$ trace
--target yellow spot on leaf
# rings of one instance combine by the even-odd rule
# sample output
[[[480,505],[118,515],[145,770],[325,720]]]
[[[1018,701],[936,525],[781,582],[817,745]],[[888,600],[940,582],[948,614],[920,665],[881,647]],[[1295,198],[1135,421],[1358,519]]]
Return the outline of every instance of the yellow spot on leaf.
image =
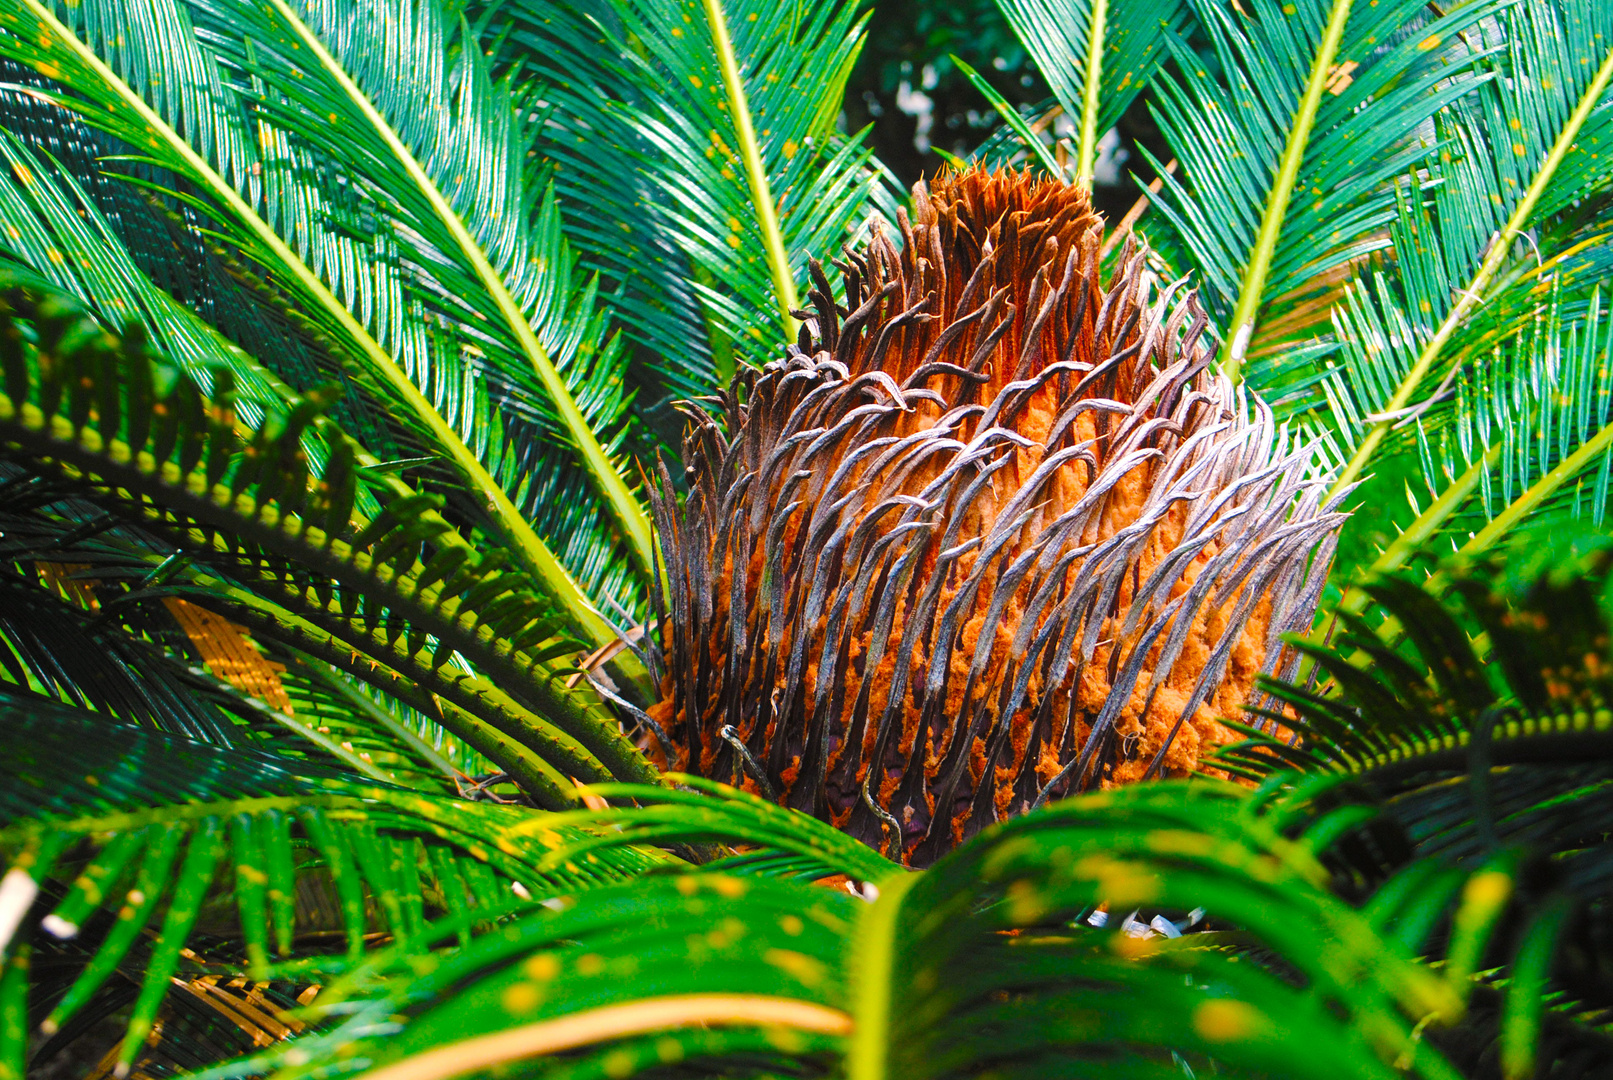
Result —
[[[1152,956],[1160,950],[1157,939],[1130,935],[1126,933],[1114,935],[1111,947],[1115,954],[1127,960],[1142,960]]]
[[[559,959],[553,953],[539,953],[529,958],[523,965],[523,971],[532,979],[538,981],[550,981],[559,974],[561,966]]]
[[[1494,908],[1505,902],[1512,892],[1512,880],[1506,873],[1499,871],[1488,871],[1474,875],[1467,883],[1464,889],[1464,903]]]
[[[763,1036],[771,1046],[778,1050],[788,1054],[797,1054],[807,1049],[804,1037],[798,1032],[792,1029],[777,1025],[772,1025],[763,1029]]]
[[[1244,1041],[1264,1033],[1271,1025],[1257,1009],[1245,1002],[1221,999],[1205,1001],[1195,1009],[1192,1020],[1194,1029],[1202,1038],[1212,1042],[1227,1042]]]
[[[1009,918],[1013,923],[1022,925],[1035,922],[1046,910],[1046,904],[1040,890],[1031,882],[1024,880],[1016,880],[1010,884],[1007,890],[1005,907]]]
[[[537,988],[528,982],[520,982],[511,985],[504,990],[501,996],[501,1004],[507,1013],[516,1014],[526,1014],[536,1008],[541,1001],[542,996]]]
[[[1139,864],[1124,861],[1104,855],[1093,855],[1079,861],[1072,869],[1078,877],[1096,880],[1100,897],[1115,906],[1146,903],[1156,899],[1159,886],[1157,877]]]
[[[810,987],[819,985],[823,980],[825,973],[824,965],[818,960],[795,951],[779,949],[771,949],[764,954],[763,958],[765,962],[787,973],[804,985]]]
[[[736,899],[745,895],[747,888],[745,882],[737,878],[722,876],[714,876],[708,879],[713,890],[725,898]]]

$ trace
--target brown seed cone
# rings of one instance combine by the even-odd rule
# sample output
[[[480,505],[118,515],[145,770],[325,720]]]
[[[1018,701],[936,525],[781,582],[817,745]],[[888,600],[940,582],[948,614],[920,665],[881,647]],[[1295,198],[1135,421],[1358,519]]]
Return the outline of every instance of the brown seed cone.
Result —
[[[1296,447],[1262,402],[1211,371],[1204,314],[1180,282],[1157,291],[1142,252],[1128,244],[1105,288],[1098,275],[1101,224],[1083,191],[1024,175],[971,171],[917,187],[900,252],[881,234],[841,265],[847,304],[838,308],[820,270],[798,348],[721,396],[722,425],[695,410],[683,452],[690,494],[679,511],[664,467],[655,506],[671,596],[663,637],[669,671],[656,712],[675,754],[668,766],[738,783],[820,817],[920,866],[987,824],[1074,790],[1192,771],[1207,750],[1236,737],[1216,717],[1238,715],[1261,671],[1288,670],[1295,659],[1278,634],[1309,627],[1342,516],[1323,506],[1309,448]]]

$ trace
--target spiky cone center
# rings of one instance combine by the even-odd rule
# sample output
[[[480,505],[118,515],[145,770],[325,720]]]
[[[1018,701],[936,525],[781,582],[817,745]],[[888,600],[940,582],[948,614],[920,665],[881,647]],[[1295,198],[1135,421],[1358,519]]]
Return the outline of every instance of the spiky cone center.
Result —
[[[689,494],[679,510],[665,469],[655,502],[671,597],[663,632],[669,672],[656,713],[675,751],[670,766],[737,783],[815,815],[921,866],[983,826],[1070,791],[1192,771],[1210,748],[1236,737],[1218,718],[1239,715],[1260,672],[1288,671],[1296,660],[1279,634],[1309,628],[1341,516],[1324,506],[1310,451],[1287,436],[1263,403],[1212,371],[1205,316],[1181,283],[1159,289],[1142,250],[1128,243],[1105,286],[1099,279],[1100,222],[1082,191],[1022,175],[966,172],[917,189],[899,250],[882,233],[842,264],[843,308],[818,270],[800,343],[760,373],[744,372],[722,400],[722,424],[694,410],[683,453]]]

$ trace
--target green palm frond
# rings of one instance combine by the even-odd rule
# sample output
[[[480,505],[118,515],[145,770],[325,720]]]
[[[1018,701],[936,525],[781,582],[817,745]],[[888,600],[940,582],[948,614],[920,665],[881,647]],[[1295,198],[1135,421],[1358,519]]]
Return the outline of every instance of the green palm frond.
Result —
[[[1597,47],[1613,28],[1606,12],[1541,4],[1506,12],[1506,48],[1481,62],[1490,78],[1435,122],[1442,149],[1423,180],[1398,186],[1396,214],[1390,225],[1397,264],[1351,286],[1333,318],[1343,346],[1328,376],[1329,420],[1345,458],[1336,484],[1345,484],[1401,454],[1421,453],[1429,504],[1398,520],[1404,535],[1372,564],[1373,573],[1395,569],[1416,546],[1453,533],[1470,554],[1492,545],[1530,515],[1570,500],[1600,521],[1605,497],[1606,452],[1613,435],[1605,414],[1606,286],[1612,271],[1605,240],[1613,225],[1607,188],[1613,176],[1595,149],[1613,133],[1613,54]],[[1527,100],[1506,88],[1521,78],[1546,89]]]
[[[610,720],[554,677],[575,646],[557,638],[554,614],[503,552],[478,553],[436,513],[441,499],[411,491],[385,474],[374,481],[362,471],[352,445],[321,413],[318,399],[297,401],[246,440],[238,440],[224,368],[214,374],[210,400],[185,375],[155,367],[137,345],[131,350],[73,313],[13,292],[11,303],[21,316],[6,319],[5,402],[0,411],[0,433],[28,470],[67,479],[105,516],[144,537],[153,571],[176,553],[195,563],[219,613],[397,696],[462,738],[548,805],[565,805],[576,799],[570,779],[651,779],[650,767]],[[312,478],[300,445],[311,430],[332,450],[323,477]],[[353,509],[360,485],[369,485],[381,509],[371,518]]]
[[[393,950],[334,983],[314,1004],[311,1015],[338,1021],[323,1034],[241,1065],[288,1080],[315,1072],[345,1043],[344,1056],[381,1074],[425,1065],[426,1075],[445,1076],[472,1063],[483,1067],[553,1049],[580,1053],[536,1059],[525,1066],[544,1076],[626,1075],[660,1065],[706,1066],[726,1076],[827,1075],[844,1044],[848,987],[843,947],[863,902],[843,892],[793,882],[706,873],[641,878],[623,886],[592,889],[567,898],[553,911],[517,920],[449,955],[438,954],[429,972],[402,950]],[[408,1023],[386,1039],[369,1035],[378,1019],[403,1016]],[[451,1047],[455,1060],[418,1058]]]
[[[35,282],[75,297],[109,329],[119,330],[133,323],[143,327],[153,346],[198,379],[211,366],[229,367],[242,422],[258,427],[270,410],[282,406],[293,394],[289,388],[235,348],[175,298],[155,285],[139,268],[73,177],[8,133],[0,132],[0,211],[8,226],[0,232],[0,265],[10,279]],[[324,456],[324,449],[312,442],[307,448],[317,469]]]
[[[1285,839],[1248,793],[1228,786],[1165,783],[1069,800],[981,834],[926,872],[889,874],[862,899],[797,880],[679,871],[576,893],[554,911],[530,916],[426,964],[398,947],[342,975],[308,1013],[335,1022],[319,1034],[243,1061],[224,1075],[269,1072],[286,1080],[319,1071],[336,1056],[379,1077],[436,1078],[521,1060],[532,1075],[560,1077],[636,1072],[674,1063],[720,1075],[849,1075],[853,1077],[956,1075],[1164,1077],[1189,1067],[1318,1078],[1457,1075],[1412,1027],[1454,1021],[1463,1008],[1461,992],[1327,890],[1328,873],[1306,844]],[[1181,936],[1165,912],[1190,925],[1189,905],[1209,907],[1219,932]],[[1124,912],[1141,903],[1171,932],[1140,932]]]
[[[1613,391],[1605,362],[1610,342],[1609,315],[1599,282],[1587,296],[1566,296],[1561,277],[1527,299],[1528,323],[1502,337],[1474,326],[1475,341],[1462,349],[1469,361],[1450,381],[1452,396],[1411,417],[1394,450],[1416,458],[1421,479],[1401,510],[1402,532],[1364,571],[1367,576],[1399,569],[1414,553],[1453,548],[1476,556],[1504,541],[1512,532],[1536,516],[1584,517],[1599,527],[1606,513],[1613,428],[1609,407]],[[1378,390],[1370,380],[1392,368],[1394,356],[1416,341],[1418,329],[1379,276],[1374,294],[1354,289],[1334,318],[1349,328],[1332,388],[1335,416],[1344,420],[1344,446],[1353,449],[1350,428],[1365,430],[1356,402]],[[1351,592],[1343,602],[1353,611],[1362,611],[1366,594]]]
[[[1380,232],[1392,214],[1393,194],[1386,181],[1430,155],[1418,132],[1442,106],[1469,92],[1477,81],[1469,72],[1477,57],[1437,49],[1440,43],[1459,39],[1498,7],[1487,3],[1461,4],[1442,17],[1424,17],[1428,7],[1414,0],[1352,5],[1350,0],[1307,0],[1280,10],[1275,0],[1256,0],[1244,15],[1218,3],[1193,3],[1198,22],[1210,38],[1217,72],[1174,34],[1168,38],[1173,65],[1153,81],[1159,93],[1150,107],[1181,169],[1174,177],[1150,157],[1164,185],[1146,229],[1150,239],[1177,253],[1171,272],[1193,275],[1206,308],[1225,324],[1222,365],[1269,395],[1302,392],[1312,353],[1289,345],[1271,351],[1326,318],[1327,303],[1299,306],[1299,301],[1327,287],[1329,275],[1388,245]]]
[[[998,5],[1022,44],[1032,56],[1063,111],[1077,126],[1075,182],[1090,186],[1097,153],[1097,140],[1117,121],[1148,83],[1164,58],[1167,31],[1180,34],[1185,28],[1189,8],[1185,0],[999,0]],[[1094,39],[1102,41],[1100,47],[1093,49]]]
[[[652,366],[666,387],[685,396],[702,396],[731,377],[736,363],[761,364],[797,334],[794,310],[807,280],[807,257],[835,251],[867,217],[881,177],[860,137],[837,136],[834,126],[846,80],[860,47],[866,16],[855,1],[782,8],[749,0],[740,3],[619,0],[589,5],[556,5],[536,0],[500,6],[491,17],[511,26],[520,61],[542,78],[533,92],[553,110],[537,147],[555,159],[572,237],[592,264],[623,286],[616,307],[624,323],[653,356]],[[621,162],[635,162],[634,176],[621,175]]]
[[[132,723],[136,723],[221,745],[272,745],[281,754],[340,766],[373,779],[446,794],[461,790],[462,778],[495,772],[490,763],[399,698],[341,673],[334,665],[314,663],[282,639],[227,626],[216,612],[234,609],[227,592],[178,552],[154,564],[150,539],[81,497],[82,490],[68,481],[51,484],[8,463],[0,493],[0,547],[5,615],[0,618],[0,681]],[[197,637],[197,615],[225,633]],[[370,678],[385,685],[389,677],[373,671]]]
[[[1485,62],[1490,78],[1476,91],[1475,99],[1441,118],[1438,131],[1445,146],[1433,175],[1428,209],[1402,206],[1396,225],[1413,233],[1403,244],[1401,281],[1416,338],[1413,364],[1388,383],[1393,395],[1372,404],[1390,412],[1406,407],[1426,377],[1462,363],[1464,346],[1483,348],[1496,330],[1533,312],[1527,298],[1558,282],[1581,294],[1606,275],[1606,257],[1594,249],[1606,229],[1608,171],[1596,152],[1612,116],[1606,98],[1613,61],[1590,67],[1605,57],[1594,46],[1607,33],[1606,16],[1536,5],[1507,13],[1507,51]],[[1503,77],[1529,80],[1549,89],[1547,99],[1525,101],[1505,91]],[[1355,453],[1345,483],[1357,473],[1370,444]],[[1368,434],[1373,444],[1384,436],[1388,418]]]
[[[1613,684],[1606,679],[1607,621],[1597,598],[1610,560],[1605,550],[1589,558],[1589,576],[1569,570],[1565,581],[1544,574],[1517,598],[1507,596],[1494,559],[1471,566],[1452,564],[1439,573],[1461,602],[1436,600],[1409,575],[1386,577],[1362,586],[1381,612],[1394,618],[1406,642],[1399,650],[1384,642],[1376,628],[1361,616],[1342,612],[1343,627],[1332,646],[1305,645],[1330,684],[1316,690],[1274,681],[1267,690],[1298,713],[1269,712],[1262,725],[1299,723],[1299,740],[1258,739],[1232,757],[1267,776],[1291,763],[1351,775],[1358,783],[1375,784],[1382,775],[1386,793],[1428,781],[1425,772],[1466,771],[1474,741],[1482,737],[1494,764],[1534,760],[1577,764],[1603,757],[1613,748]]]
[[[1125,1062],[1113,1075],[1163,1075],[1180,1070],[1164,1047],[1200,1068],[1211,1057],[1223,1067],[1286,1076],[1392,1076],[1391,1059],[1414,1075],[1455,1075],[1438,1056],[1416,1048],[1407,1016],[1454,1018],[1460,1008],[1452,989],[1393,947],[1385,948],[1361,917],[1319,886],[1324,874],[1309,852],[1250,816],[1244,796],[1216,786],[1160,784],[1073,799],[995,828],[923,873],[885,890],[859,925],[858,1022],[850,1075],[864,1077],[944,1075],[960,1059],[1015,1075],[1097,1076]],[[1295,967],[1306,994],[1210,935],[1153,940],[1119,930],[1123,913],[1140,905],[1167,912],[1204,908]],[[1108,931],[1094,934],[1088,912],[1106,903]],[[1358,961],[1366,954],[1383,967],[1367,972]],[[1154,1049],[1157,1073],[1145,1068]],[[1339,1013],[1326,1018],[1321,1000]]]
[[[0,576],[0,679],[18,688],[34,689],[51,699],[83,705],[88,708],[191,737],[229,745],[243,708],[233,696],[219,691],[170,655],[111,627],[43,587],[37,572],[28,574],[35,564],[7,530],[5,557],[28,559],[27,563]]]
[[[94,236],[103,240],[89,263],[107,262],[119,272],[98,281],[96,290],[61,280],[112,329],[122,329],[130,314],[117,290],[132,288],[145,294],[147,283],[204,321],[219,335],[255,359],[289,387],[313,388],[328,382],[343,387],[343,398],[333,406],[333,416],[384,460],[426,457],[416,431],[373,406],[380,395],[327,350],[315,328],[290,306],[276,300],[263,283],[202,232],[203,220],[193,209],[129,181],[132,167],[109,160],[128,149],[36,93],[54,84],[8,58],[0,60],[0,78],[12,88],[0,90],[2,123],[35,161],[27,174],[37,182],[22,191],[29,199],[72,203],[84,209]],[[19,256],[19,267],[34,267],[46,276],[71,277],[83,259],[52,260],[35,252]],[[185,363],[183,351],[164,338],[173,332],[167,319],[146,315],[140,321],[169,353]],[[61,218],[34,213],[46,235],[62,231]],[[28,213],[19,212],[13,223],[25,233]],[[113,290],[110,296],[97,297],[100,288]],[[81,227],[68,219],[68,229]]]
[[[432,718],[395,697],[341,673],[333,667],[317,664],[298,652],[275,643],[264,651],[267,658],[284,666],[280,677],[295,716],[307,727],[326,735],[332,742],[377,769],[390,782],[421,792],[456,795],[464,791],[464,777],[492,774],[491,762],[448,733]],[[275,717],[276,727],[285,726]]]
[[[524,487],[521,454],[507,454],[505,434],[522,423],[542,425],[546,407],[554,409],[564,440],[580,450],[601,486],[614,471],[574,406],[555,397],[572,392],[532,371],[524,378],[541,382],[548,403],[511,380],[493,390],[504,399],[499,421],[477,423],[478,363],[511,350],[535,365],[533,323],[550,316],[549,341],[561,348],[568,314],[590,331],[571,343],[570,365],[605,423],[620,407],[598,389],[610,379],[597,371],[602,324],[570,302],[543,305],[558,294],[537,269],[545,259],[508,261],[532,252],[533,198],[522,185],[517,123],[510,100],[481,82],[450,94],[448,82],[475,83],[481,67],[442,71],[413,90],[416,113],[451,99],[460,137],[422,165],[339,63],[322,63],[304,47],[305,71],[266,47],[251,71],[241,72],[207,28],[210,11],[177,6],[131,7],[112,2],[70,14],[74,30],[33,1],[9,10],[0,51],[72,86],[75,94],[47,94],[172,178],[161,186],[210,219],[212,234],[266,273],[266,280],[327,336],[333,351],[379,392],[382,408],[405,417],[474,497],[473,503],[586,639],[602,645],[614,636],[511,500]],[[482,241],[519,276],[516,289],[491,267],[489,257],[442,194],[444,173],[455,179],[476,166],[463,184],[483,175],[514,202],[488,205]],[[368,132],[370,150],[344,172],[294,121],[311,106],[319,118],[348,115],[350,132]],[[280,40],[299,39],[295,11],[250,12],[279,26]],[[272,77],[302,70],[301,99],[281,93]],[[604,502],[630,527],[631,508],[613,487]],[[402,174],[415,186],[395,191],[375,186]],[[508,376],[514,366],[502,355],[484,366]],[[625,526],[647,552],[648,531]],[[512,436],[516,447],[541,436]],[[505,330],[489,338],[481,323]],[[559,240],[550,214],[548,241]]]
[[[552,820],[614,826],[610,831],[553,851],[551,860],[573,860],[598,846],[721,842],[760,848],[754,852],[740,852],[707,865],[708,870],[794,876],[810,879],[839,875],[876,885],[901,872],[901,867],[828,824],[729,786],[687,774],[669,773],[664,777],[674,788],[624,784],[590,784],[589,791],[606,799],[632,799],[632,808],[600,811],[568,811]]]
[[[1441,603],[1409,577],[1387,577],[1364,587],[1406,636],[1406,645],[1394,650],[1363,617],[1343,613],[1344,630],[1332,648],[1307,646],[1328,683],[1319,689],[1273,682],[1267,688],[1282,709],[1267,711],[1247,742],[1225,750],[1222,765],[1263,782],[1273,823],[1315,837],[1343,892],[1358,894],[1374,924],[1421,954],[1443,957],[1459,986],[1472,982],[1484,1006],[1449,1043],[1495,1046],[1510,1076],[1530,1075],[1539,1039],[1555,1040],[1563,1058],[1584,1054],[1605,1066],[1613,1057],[1594,1003],[1605,1001],[1613,983],[1595,955],[1608,929],[1606,902],[1613,861],[1606,839],[1613,829],[1613,682],[1609,682],[1609,623],[1602,599],[1612,558],[1603,539],[1590,555],[1564,558],[1560,545],[1522,563],[1551,566],[1517,592],[1507,586],[1498,558],[1442,571],[1461,599]]]
[[[56,939],[95,938],[84,965],[43,1021],[48,1034],[73,1017],[135,948],[141,951],[142,978],[119,1060],[131,1061],[151,1027],[172,975],[195,962],[183,955],[205,906],[217,907],[213,884],[223,875],[239,937],[226,966],[266,979],[278,963],[317,971],[326,953],[341,966],[363,956],[367,935],[379,933],[405,945],[425,930],[428,917],[465,912],[484,925],[530,901],[644,871],[660,861],[654,853],[619,848],[579,862],[539,870],[534,862],[568,831],[564,825],[520,846],[504,836],[521,809],[436,799],[397,788],[365,786],[359,778],[259,751],[223,748],[108,722],[66,710],[25,710],[8,700],[0,714],[5,819],[0,845],[34,882],[71,881],[42,903],[41,926]],[[297,899],[311,890],[329,897],[338,916],[336,941],[310,937]]]
[[[545,192],[530,188],[525,151],[529,142],[508,84],[493,85],[481,51],[460,38],[436,3],[253,5],[214,0],[195,6],[193,17],[223,64],[249,72],[259,93],[249,114],[297,139],[310,160],[342,161],[349,177],[367,189],[369,210],[392,217],[401,257],[417,268],[407,296],[451,324],[470,321],[486,377],[499,377],[545,415],[548,439],[571,445],[621,530],[642,574],[650,571],[648,520],[599,439],[622,422],[619,375],[594,332],[580,353],[569,334],[571,268],[554,212],[534,213]],[[439,68],[415,67],[399,80],[400,56],[373,46],[377,38],[420,56],[444,58]],[[552,355],[568,345],[569,381],[558,369]]]

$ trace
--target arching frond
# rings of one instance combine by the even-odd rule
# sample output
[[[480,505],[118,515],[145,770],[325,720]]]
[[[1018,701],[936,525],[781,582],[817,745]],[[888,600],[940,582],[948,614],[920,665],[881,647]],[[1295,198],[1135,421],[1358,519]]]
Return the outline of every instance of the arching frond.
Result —
[[[1613,683],[1609,683],[1609,618],[1601,603],[1613,557],[1601,539],[1585,557],[1546,544],[1542,558],[1513,557],[1544,570],[1504,575],[1496,555],[1476,565],[1445,567],[1440,576],[1460,597],[1441,603],[1407,575],[1381,579],[1365,588],[1404,633],[1405,644],[1392,649],[1365,619],[1345,612],[1343,633],[1332,648],[1308,647],[1326,681],[1318,688],[1276,683],[1267,686],[1277,704],[1245,743],[1224,752],[1223,763],[1262,784],[1272,821],[1324,852],[1339,891],[1358,897],[1375,926],[1423,954],[1442,958],[1458,986],[1473,988],[1479,1008],[1447,1042],[1465,1059],[1499,1055],[1509,1076],[1529,1075],[1539,1052],[1554,1052],[1553,1068],[1580,1061],[1593,1071],[1613,1061],[1597,1009],[1613,990],[1613,978],[1597,955],[1608,931],[1606,899],[1613,861],[1607,838],[1613,828]]]
[[[140,984],[118,1060],[127,1066],[150,1031],[173,975],[199,966],[187,949],[218,878],[224,878],[239,942],[220,955],[225,969],[269,979],[277,966],[317,973],[327,955],[339,967],[360,960],[375,933],[405,948],[444,913],[486,925],[528,903],[644,871],[665,861],[653,853],[617,847],[575,863],[539,869],[534,861],[572,830],[563,825],[529,841],[512,842],[504,834],[521,809],[437,799],[389,786],[364,786],[359,778],[259,751],[219,747],[115,724],[70,710],[28,709],[10,697],[0,705],[0,811],[9,823],[0,833],[12,870],[44,892],[36,917],[46,939],[85,941],[84,963],[51,1004],[42,1028],[52,1034],[86,1006],[135,948],[142,952]],[[12,984],[0,989],[8,1013],[26,1006]],[[320,924],[320,906],[336,914],[334,927]]]
[[[553,211],[540,213],[541,189],[526,176],[520,120],[506,92],[496,91],[475,59],[381,86],[362,64],[351,72],[336,56],[352,26],[288,7],[130,6],[113,1],[68,13],[66,24],[33,0],[9,10],[0,50],[73,89],[35,89],[127,145],[158,170],[157,181],[206,216],[220,242],[262,270],[269,284],[328,337],[336,353],[379,393],[382,407],[406,416],[474,498],[474,512],[490,523],[588,641],[606,644],[613,634],[513,502],[533,491],[529,472],[556,441],[575,450],[625,534],[647,551],[641,514],[576,401],[605,429],[618,422],[621,403],[600,321],[577,304]],[[451,44],[436,8],[378,6],[376,15],[411,26],[445,54]],[[577,566],[594,571],[596,584],[626,580],[600,563],[600,544],[562,536]],[[252,24],[261,51],[249,59],[232,51],[231,36],[209,30],[221,19]],[[344,153],[359,133],[369,149],[343,165],[328,139],[337,136]],[[495,202],[469,194],[468,184],[500,193]],[[347,116],[346,135],[334,135],[332,116]],[[456,110],[451,124],[438,123],[444,102]],[[586,517],[559,510],[559,519],[588,525]],[[559,355],[570,384],[545,357]],[[392,95],[384,112],[375,105],[384,90]],[[547,477],[537,494],[557,490]],[[330,42],[308,27],[319,22]]]
[[[1396,264],[1349,288],[1332,321],[1343,347],[1329,375],[1327,419],[1347,452],[1339,484],[1386,465],[1394,455],[1420,453],[1428,504],[1396,518],[1406,537],[1374,562],[1373,572],[1392,570],[1417,546],[1448,532],[1471,553],[1493,544],[1529,516],[1568,499],[1600,521],[1605,497],[1606,450],[1613,437],[1606,414],[1607,288],[1613,268],[1607,253],[1613,172],[1594,148],[1613,135],[1613,53],[1600,44],[1613,29],[1607,11],[1541,3],[1522,7],[1474,31],[1497,52],[1479,64],[1489,79],[1435,121],[1442,149],[1422,179],[1399,185],[1391,230]],[[1542,89],[1526,99],[1513,88],[1524,83]]]
[[[813,879],[839,875],[876,885],[900,873],[899,867],[839,830],[806,815],[798,814],[748,793],[692,775],[672,773],[664,777],[677,788],[616,784],[589,785],[589,792],[605,798],[634,800],[632,809],[575,810],[551,819],[616,827],[550,853],[551,860],[573,860],[600,845],[688,843],[718,841],[761,850],[742,852],[707,865],[709,870],[785,875]]]
[[[884,878],[873,901],[797,881],[688,872],[577,893],[558,910],[526,918],[426,966],[398,948],[336,981],[310,1013],[336,1022],[328,1031],[242,1063],[241,1068],[291,1079],[319,1069],[336,1054],[380,1077],[445,1077],[455,1070],[521,1060],[534,1075],[559,1077],[677,1062],[723,1075],[848,1075],[873,1080],[966,1074],[1159,1077],[1181,1074],[1182,1064],[1321,1078],[1457,1075],[1411,1028],[1457,1018],[1461,996],[1324,887],[1326,872],[1304,845],[1289,842],[1230,787],[1165,783],[1069,800],[979,836],[926,872]],[[1243,935],[1181,933],[1165,914],[1141,935],[1121,913],[1140,903],[1193,924],[1185,906],[1203,903]],[[403,1022],[380,1037],[365,1030],[382,1017]],[[1093,911],[1106,900],[1115,914],[1107,923]]]
[[[1190,11],[1183,0],[1000,0],[998,4],[1017,36],[1032,57],[1065,114],[1076,126],[1074,181],[1090,186],[1096,155],[1096,141],[1115,124],[1138,94],[1146,87],[1165,58],[1166,32],[1182,33]]]
[[[1151,108],[1181,169],[1169,176],[1160,161],[1150,160],[1165,185],[1143,230],[1182,252],[1172,272],[1193,275],[1211,312],[1224,327],[1223,366],[1274,396],[1304,388],[1290,385],[1308,373],[1307,354],[1274,345],[1300,336],[1326,316],[1326,303],[1313,310],[1308,324],[1285,317],[1300,297],[1328,287],[1330,275],[1387,246],[1381,232],[1394,207],[1388,180],[1430,155],[1421,131],[1440,108],[1474,89],[1473,53],[1439,48],[1464,36],[1497,9],[1493,3],[1455,5],[1446,16],[1424,18],[1428,6],[1414,0],[1352,5],[1349,0],[1304,0],[1281,11],[1275,0],[1255,0],[1245,12],[1209,1],[1191,5],[1213,48],[1214,69],[1177,36],[1169,38],[1172,66],[1154,80],[1159,92]],[[1272,332],[1260,330],[1270,316]]]
[[[794,309],[807,283],[807,257],[836,250],[867,217],[882,179],[860,137],[836,135],[835,120],[867,16],[855,1],[782,8],[754,1],[607,0],[583,6],[525,0],[497,7],[498,25],[511,25],[521,61],[543,80],[533,91],[551,110],[537,147],[560,163],[557,177],[573,236],[592,264],[623,285],[616,310],[652,356],[651,365],[666,387],[680,396],[699,397],[731,377],[737,364],[761,365],[796,334]],[[625,176],[620,162],[635,163]]]
[[[368,680],[426,712],[553,806],[575,800],[569,777],[649,779],[648,766],[615,726],[555,680],[556,665],[574,649],[555,637],[559,625],[523,573],[508,567],[503,553],[478,553],[436,513],[440,500],[408,489],[390,477],[373,484],[362,472],[352,445],[320,412],[319,400],[300,399],[243,442],[237,440],[226,368],[215,371],[207,398],[185,374],[155,368],[137,342],[118,342],[70,310],[14,290],[4,324],[5,405],[0,406],[0,435],[25,470],[65,480],[103,518],[143,537],[153,573],[173,554],[182,554],[216,579],[210,597],[220,614]],[[322,477],[313,480],[300,444],[307,431],[316,431],[332,454]],[[380,509],[373,518],[354,512],[360,484],[369,484]],[[451,661],[456,654],[473,665],[474,674]]]

